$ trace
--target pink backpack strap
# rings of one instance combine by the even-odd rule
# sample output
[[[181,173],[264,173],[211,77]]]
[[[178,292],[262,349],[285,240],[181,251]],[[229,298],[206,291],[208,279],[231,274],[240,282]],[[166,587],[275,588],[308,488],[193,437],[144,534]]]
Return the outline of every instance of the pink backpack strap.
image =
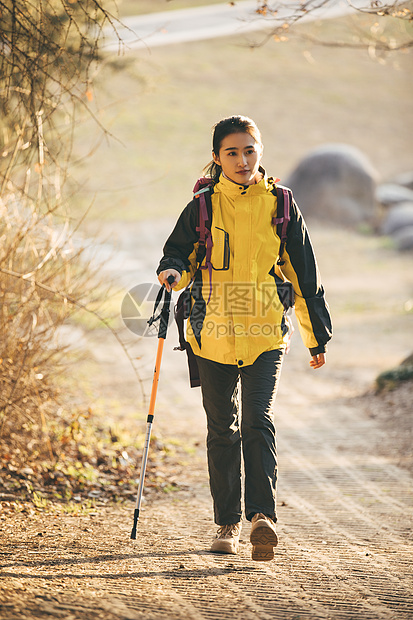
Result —
[[[281,265],[285,263],[281,258],[287,239],[287,229],[290,218],[290,210],[292,199],[292,195],[291,190],[279,186],[275,187],[277,199],[277,216],[272,218],[272,224],[276,226],[281,224],[280,239],[281,243],[280,244],[279,259],[277,264]]]
[[[198,256],[200,257],[198,262],[201,263],[203,259],[204,247],[205,249],[205,265],[197,267],[200,269],[208,269],[209,274],[210,286],[208,301],[209,304],[212,292],[212,265],[211,258],[213,243],[210,229],[212,221],[212,210],[210,193],[213,183],[212,179],[201,177],[197,182],[194,188],[194,198],[199,200],[199,225],[195,228],[199,234],[199,249]],[[210,207],[210,214],[208,211],[207,199]]]

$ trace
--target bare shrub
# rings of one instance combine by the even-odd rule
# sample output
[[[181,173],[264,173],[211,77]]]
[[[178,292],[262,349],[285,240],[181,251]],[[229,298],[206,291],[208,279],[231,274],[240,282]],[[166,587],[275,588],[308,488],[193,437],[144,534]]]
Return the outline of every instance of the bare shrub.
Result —
[[[56,386],[56,376],[64,367],[66,351],[59,341],[58,334],[59,328],[76,309],[76,304],[91,303],[94,288],[97,294],[97,281],[93,275],[90,264],[82,260],[83,248],[74,243],[73,234],[68,221],[63,221],[51,207],[42,213],[30,200],[22,201],[23,196],[10,193],[0,201],[0,307],[0,436],[24,452],[29,435],[31,440],[30,448],[51,456],[52,452],[48,437],[47,420],[57,410],[58,390]]]
[[[54,459],[53,430],[65,424],[59,404],[59,389],[56,377],[67,368],[67,352],[57,337],[59,329],[75,309],[80,307],[95,308],[94,302],[102,295],[102,289],[90,265],[82,256],[84,249],[75,236],[79,223],[70,218],[70,197],[66,189],[67,170],[70,163],[73,130],[78,106],[88,109],[93,96],[91,75],[99,58],[98,42],[104,25],[110,23],[115,30],[116,21],[98,0],[0,0],[0,385],[0,440],[3,450],[20,454],[22,462],[26,456]]]

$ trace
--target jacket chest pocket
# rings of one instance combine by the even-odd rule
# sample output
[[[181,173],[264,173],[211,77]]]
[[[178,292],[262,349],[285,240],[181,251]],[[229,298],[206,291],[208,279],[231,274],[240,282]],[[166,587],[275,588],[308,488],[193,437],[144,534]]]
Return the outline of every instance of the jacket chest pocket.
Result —
[[[230,258],[229,234],[223,229],[216,226],[215,225],[213,235],[212,264],[214,271],[224,271],[229,269]]]

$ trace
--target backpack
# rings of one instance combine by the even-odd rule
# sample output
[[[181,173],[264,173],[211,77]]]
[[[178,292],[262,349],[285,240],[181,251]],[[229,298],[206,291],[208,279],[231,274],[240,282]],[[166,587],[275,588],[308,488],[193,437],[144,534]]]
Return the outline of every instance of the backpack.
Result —
[[[212,208],[211,195],[213,191],[214,182],[210,178],[201,177],[194,186],[194,198],[198,203],[198,218],[196,230],[199,234],[198,246],[196,260],[196,270],[190,282],[180,295],[175,306],[175,316],[179,337],[179,346],[173,349],[187,352],[191,388],[201,386],[196,358],[190,345],[186,340],[184,322],[189,317],[191,309],[191,288],[199,271],[208,269],[210,285],[208,304],[212,293],[212,269],[211,256],[213,244],[211,231],[212,225]],[[272,192],[277,198],[277,215],[272,218],[272,225],[277,227],[277,232],[281,241],[277,265],[283,265],[285,261],[281,258],[287,239],[287,229],[290,218],[290,208],[292,201],[292,192],[288,188],[274,185]],[[273,265],[270,273],[274,278],[280,300],[284,307],[284,317],[289,308],[294,306],[294,293],[291,283],[283,281],[276,273]],[[202,264],[205,258],[205,265]]]

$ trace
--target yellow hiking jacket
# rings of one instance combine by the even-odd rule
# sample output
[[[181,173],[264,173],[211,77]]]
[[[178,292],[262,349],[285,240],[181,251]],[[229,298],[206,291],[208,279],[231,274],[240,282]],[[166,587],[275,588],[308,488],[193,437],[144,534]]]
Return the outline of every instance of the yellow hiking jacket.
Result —
[[[283,266],[276,266],[280,248],[280,238],[271,220],[277,215],[277,197],[273,193],[274,181],[266,176],[257,184],[246,186],[238,185],[222,176],[215,186],[211,197],[212,209],[212,283],[207,269],[197,271],[196,256],[199,234],[196,230],[198,219],[198,204],[195,199],[186,206],[164,247],[164,252],[157,273],[169,268],[177,269],[183,276],[175,290],[185,288],[196,273],[192,289],[192,310],[187,326],[187,339],[196,355],[218,362],[243,366],[252,364],[262,352],[285,347],[286,331],[284,309],[278,296],[274,275],[274,265],[278,274],[292,283],[295,294],[295,310],[302,339],[312,355],[325,351],[327,342],[331,337],[331,322],[314,254],[305,223],[295,201],[291,206],[286,245],[282,254]]]

